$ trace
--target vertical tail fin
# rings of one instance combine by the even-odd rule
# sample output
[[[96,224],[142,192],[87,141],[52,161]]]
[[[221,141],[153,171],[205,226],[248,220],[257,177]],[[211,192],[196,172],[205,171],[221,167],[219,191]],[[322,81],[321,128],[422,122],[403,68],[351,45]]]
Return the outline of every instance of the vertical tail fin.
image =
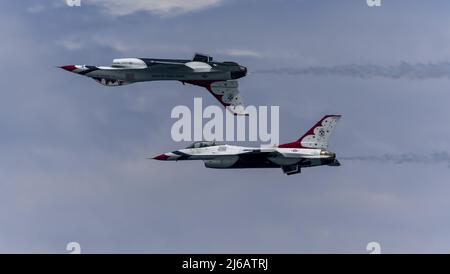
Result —
[[[341,117],[341,115],[326,115],[310,129],[298,140],[290,143],[279,145],[280,148],[315,148],[328,149],[328,141],[330,136],[338,121]]]

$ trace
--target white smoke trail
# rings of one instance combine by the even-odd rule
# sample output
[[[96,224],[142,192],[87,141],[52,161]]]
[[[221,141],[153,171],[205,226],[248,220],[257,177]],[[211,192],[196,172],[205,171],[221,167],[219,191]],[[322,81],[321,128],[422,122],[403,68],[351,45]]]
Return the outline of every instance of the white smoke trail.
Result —
[[[410,63],[404,62],[398,65],[386,66],[370,64],[353,64],[330,66],[312,66],[300,68],[282,68],[262,70],[253,71],[253,73],[269,74],[302,75],[329,76],[342,76],[359,78],[363,79],[378,78],[403,79],[413,79],[422,80],[427,79],[450,78],[450,62],[432,63]]]
[[[405,164],[447,164],[450,169],[450,153],[445,151],[440,152],[435,152],[428,155],[411,153],[399,154],[394,154],[372,155],[360,156],[338,157],[342,160],[352,161],[373,162],[382,163]]]

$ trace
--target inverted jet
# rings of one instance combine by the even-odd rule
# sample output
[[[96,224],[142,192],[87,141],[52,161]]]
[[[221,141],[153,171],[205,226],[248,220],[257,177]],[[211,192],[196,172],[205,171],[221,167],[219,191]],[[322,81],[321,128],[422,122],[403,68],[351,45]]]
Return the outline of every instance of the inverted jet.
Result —
[[[194,85],[200,86],[205,88],[230,111],[236,115],[245,115],[245,107],[242,99],[239,93],[237,79],[244,77],[247,73],[247,68],[235,62],[215,62],[211,56],[196,53],[192,60],[171,59],[129,58],[114,59],[111,66],[68,65],[62,66],[59,68],[81,75],[89,77],[101,84],[107,86],[119,86],[139,82],[163,80],[175,80]]]
[[[296,141],[280,145],[276,147],[261,147],[257,148],[227,145],[214,142],[196,142],[184,149],[158,155],[152,159],[167,161],[196,160],[202,160],[207,168],[226,169],[251,168],[281,168],[285,174],[290,175],[300,173],[302,168],[326,165],[329,166],[340,166],[339,162],[336,158],[336,154],[328,150],[328,141],[331,134],[341,116],[339,115],[326,115],[301,137]]]

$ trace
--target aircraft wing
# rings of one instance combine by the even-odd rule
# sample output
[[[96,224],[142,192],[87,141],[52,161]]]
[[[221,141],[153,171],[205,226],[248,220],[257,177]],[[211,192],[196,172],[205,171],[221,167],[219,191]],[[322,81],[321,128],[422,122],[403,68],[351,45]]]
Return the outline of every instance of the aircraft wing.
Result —
[[[243,157],[250,156],[269,157],[283,157],[283,155],[278,152],[275,148],[268,148],[270,147],[266,148],[248,149],[244,149],[243,153],[238,154],[238,156],[245,156]]]
[[[246,153],[251,153],[255,154],[262,153],[269,153],[276,154],[278,153],[276,147],[263,147],[259,148],[247,148],[243,150],[245,154]]]
[[[245,107],[242,98],[239,93],[238,86],[238,82],[235,80],[228,80],[226,81],[184,81],[187,83],[203,87],[205,88],[230,111],[235,115],[248,115],[245,111]]]
[[[185,63],[177,62],[165,61],[161,61],[157,60],[155,61],[148,61],[148,63],[156,65],[177,65],[181,67],[185,67],[185,69],[190,69]]]

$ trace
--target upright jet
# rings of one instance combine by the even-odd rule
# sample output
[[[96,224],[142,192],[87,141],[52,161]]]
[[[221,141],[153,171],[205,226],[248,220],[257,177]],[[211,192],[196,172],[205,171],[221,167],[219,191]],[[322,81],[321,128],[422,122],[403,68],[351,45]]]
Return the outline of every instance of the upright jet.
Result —
[[[119,86],[138,82],[162,80],[175,80],[180,81],[184,84],[186,83],[204,87],[229,110],[236,115],[245,115],[245,107],[241,96],[239,95],[237,79],[244,77],[247,73],[247,68],[234,62],[215,62],[211,56],[196,53],[192,60],[168,59],[132,58],[114,59],[111,66],[66,65],[59,67],[65,70],[92,78],[100,84],[108,86]]]
[[[256,148],[226,145],[213,142],[196,142],[187,148],[159,155],[152,159],[169,161],[190,160],[202,160],[207,168],[227,169],[246,168],[281,168],[284,173],[288,175],[296,174],[301,172],[301,168],[325,165],[332,166],[340,166],[339,162],[336,158],[336,154],[328,150],[328,141],[331,134],[341,116],[339,115],[326,115],[301,137],[297,140],[293,142],[280,145],[278,147],[268,148],[262,147]]]

